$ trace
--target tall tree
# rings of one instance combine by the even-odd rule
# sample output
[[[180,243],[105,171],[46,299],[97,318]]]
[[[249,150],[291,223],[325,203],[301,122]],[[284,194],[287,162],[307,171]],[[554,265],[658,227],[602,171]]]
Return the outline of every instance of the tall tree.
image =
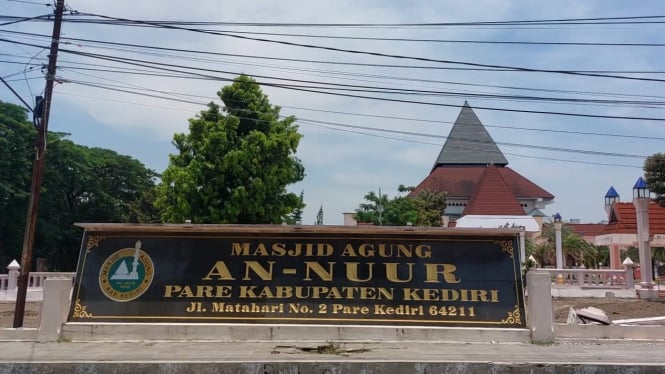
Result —
[[[645,178],[650,191],[656,193],[656,200],[660,206],[665,207],[665,154],[661,153],[658,153],[646,158],[644,166]]]
[[[599,263],[605,259],[602,250],[598,249],[592,244],[584,240],[581,235],[573,232],[570,227],[564,224],[561,230],[562,247],[564,266],[581,265],[583,264],[588,267],[597,267]],[[543,227],[542,235],[538,238],[534,255],[541,265],[556,265],[555,252],[556,254],[555,246],[556,232],[553,224],[548,224]]]
[[[426,190],[421,191],[416,197],[401,195],[412,191],[414,187],[406,187],[401,184],[398,188],[399,195],[391,199],[385,194],[378,195],[372,190],[365,197],[366,203],[361,203],[356,211],[355,217],[356,221],[377,224],[379,224],[379,207],[382,207],[381,215],[381,224],[391,226],[404,226],[410,224],[418,226],[441,226],[441,216],[446,206],[446,193]]]
[[[298,198],[299,204],[293,210],[290,214],[285,217],[285,223],[293,225],[294,224],[301,224],[302,222],[303,211],[306,205],[304,202],[304,191],[301,192]]]
[[[0,101],[0,262],[0,266],[6,266],[13,258],[19,258],[21,249],[25,222],[31,175],[32,160],[34,153],[34,144],[37,131],[28,119],[26,110],[20,106]]]
[[[81,234],[81,230],[74,226],[74,222],[154,222],[157,218],[154,210],[142,210],[140,214],[136,212],[140,205],[149,206],[154,203],[150,194],[154,186],[155,173],[147,168],[139,161],[107,149],[85,147],[62,138],[63,134],[55,134],[51,137],[44,181],[35,252],[36,256],[46,257],[53,269],[71,269],[75,268]]]
[[[161,210],[163,220],[171,222],[183,222],[188,219],[195,223],[282,223],[287,215],[299,206],[298,195],[286,192],[286,186],[304,179],[304,167],[295,155],[301,136],[298,132],[294,117],[280,118],[280,108],[270,104],[268,98],[253,79],[243,75],[234,80],[233,84],[222,89],[218,94],[226,107],[222,110],[219,105],[212,103],[195,118],[190,119],[189,134],[175,134],[173,142],[179,153],[170,156],[170,163],[162,176],[162,182],[158,187],[156,205]]]
[[[151,192],[154,187],[155,173],[136,160],[107,149],[84,147],[66,139],[66,133],[48,133],[47,156],[33,253],[35,258],[44,257],[52,270],[75,270],[82,232],[72,224],[76,222],[154,222],[158,217],[153,209],[143,209],[153,205]],[[0,257],[5,265],[8,259],[20,258],[30,184],[31,169],[36,131],[27,118],[25,111],[15,105],[0,102],[0,172]]]

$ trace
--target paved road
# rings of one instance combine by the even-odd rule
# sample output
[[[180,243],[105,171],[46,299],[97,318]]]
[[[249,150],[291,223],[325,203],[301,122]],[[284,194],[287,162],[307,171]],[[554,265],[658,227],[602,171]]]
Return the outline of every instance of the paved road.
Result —
[[[48,343],[0,341],[0,363],[16,362],[33,363],[60,362],[180,362],[293,362],[301,361],[336,362],[372,361],[393,362],[453,362],[536,363],[549,364],[572,363],[582,364],[661,365],[665,368],[665,341],[644,342],[634,341],[620,342],[566,342],[549,345],[523,344],[451,343],[379,343],[333,345],[326,343],[314,343],[300,344],[289,342],[216,342],[206,341],[86,342],[52,342]],[[322,347],[323,353],[317,353],[317,347]]]

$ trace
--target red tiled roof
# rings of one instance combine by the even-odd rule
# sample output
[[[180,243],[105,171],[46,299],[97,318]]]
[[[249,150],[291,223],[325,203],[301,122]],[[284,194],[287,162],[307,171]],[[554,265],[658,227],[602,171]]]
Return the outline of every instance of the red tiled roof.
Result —
[[[486,168],[485,166],[439,166],[432,171],[415,189],[411,194],[416,196],[418,192],[424,189],[447,192],[448,197],[466,197],[470,198],[474,193],[479,180],[481,176]],[[498,172],[512,189],[514,198],[542,198],[549,201],[555,197],[550,193],[508,167],[497,167]]]
[[[463,215],[525,215],[525,211],[515,197],[512,190],[495,165],[490,165],[485,168],[478,182],[473,195],[463,212]]]
[[[611,234],[633,234],[637,233],[637,222],[636,211],[633,203],[627,202],[617,202],[612,205],[610,217],[610,221],[603,230],[600,235]],[[656,234],[665,234],[665,209],[652,201],[649,205],[649,231],[651,235]]]
[[[585,236],[594,237],[601,234],[601,233],[605,228],[608,224],[595,223],[597,224],[566,224],[566,228],[567,227],[574,233],[576,233],[584,237]]]

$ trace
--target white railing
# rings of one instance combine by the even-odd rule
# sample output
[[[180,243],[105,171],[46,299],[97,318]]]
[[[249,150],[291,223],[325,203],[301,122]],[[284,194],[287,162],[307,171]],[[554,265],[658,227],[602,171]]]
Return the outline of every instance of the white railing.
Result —
[[[551,275],[552,283],[556,286],[577,286],[587,288],[623,288],[627,289],[634,288],[634,274],[632,266],[622,270],[600,269],[562,269],[540,268],[536,270],[547,272]]]
[[[29,274],[28,287],[35,288],[43,288],[45,279],[49,278],[58,277],[64,277],[74,279],[76,272],[31,272]]]
[[[75,276],[75,272],[30,272],[28,278],[28,288],[43,288],[45,279],[56,277],[65,277],[73,280]],[[18,278],[20,271],[20,266],[15,261],[7,267],[8,270],[8,274],[0,274],[0,291],[11,291],[15,290],[18,284]]]

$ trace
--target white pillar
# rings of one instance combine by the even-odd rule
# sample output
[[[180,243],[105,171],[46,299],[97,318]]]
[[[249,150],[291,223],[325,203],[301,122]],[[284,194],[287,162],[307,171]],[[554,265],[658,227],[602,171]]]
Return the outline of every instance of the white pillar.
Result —
[[[562,233],[561,235],[562,223],[560,222],[554,222],[555,232],[555,238],[556,260],[556,269],[563,269],[564,267],[562,247]]]
[[[66,322],[69,308],[72,288],[72,279],[67,277],[54,277],[45,279],[43,290],[43,300],[41,312],[41,320],[38,334],[39,340],[46,341],[55,341],[59,339],[63,324]]]
[[[639,253],[639,258],[641,277],[640,290],[638,290],[641,299],[655,299],[657,295],[654,289],[653,276],[653,269],[649,239],[649,225],[648,208],[650,200],[648,197],[637,197],[632,200],[636,210],[637,222],[637,237]]]
[[[626,288],[629,289],[634,289],[634,264],[630,257],[626,257],[626,258],[623,262],[623,264],[625,271]]]
[[[530,328],[533,342],[549,343],[554,341],[555,337],[553,317],[553,311],[551,291],[551,281],[550,274],[546,272],[531,271],[526,274],[527,280],[527,292],[528,296],[527,317],[527,323]]]
[[[16,290],[17,288],[17,281],[20,271],[20,264],[15,260],[14,260],[6,267],[8,270],[8,286],[7,290],[9,291]]]
[[[522,227],[522,231],[519,232],[520,240],[520,244],[519,242],[520,248],[520,259],[521,263],[526,263],[527,259],[526,260],[525,243],[525,231],[524,227]]]

